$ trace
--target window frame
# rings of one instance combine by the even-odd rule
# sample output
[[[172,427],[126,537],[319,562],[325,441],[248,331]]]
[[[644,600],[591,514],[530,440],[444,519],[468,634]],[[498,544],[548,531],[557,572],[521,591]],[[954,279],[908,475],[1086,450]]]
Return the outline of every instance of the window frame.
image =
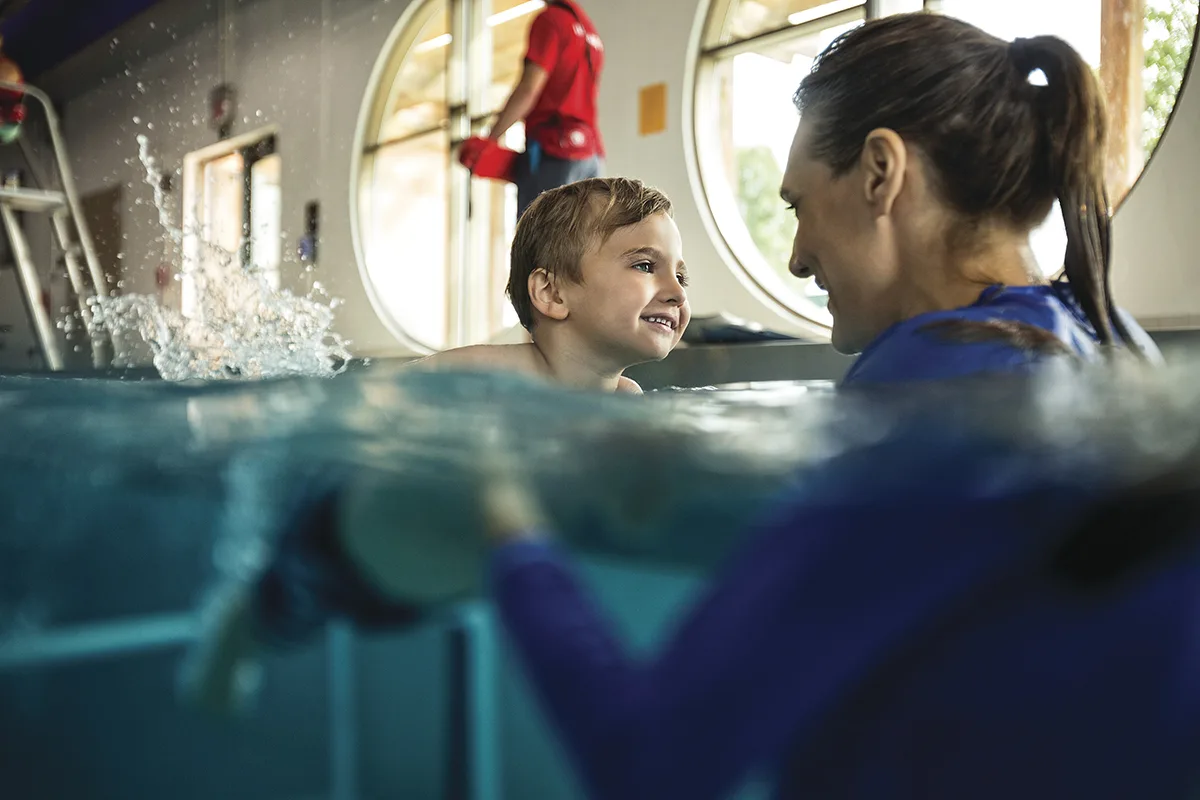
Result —
[[[721,33],[737,0],[709,0],[692,72],[689,162],[698,195],[698,208],[711,234],[711,239],[723,262],[742,284],[761,302],[802,329],[808,335],[827,340],[832,330],[832,320],[824,309],[814,303],[804,310],[780,296],[784,291],[781,276],[775,276],[753,240],[738,210],[736,193],[720,191],[723,154],[709,127],[699,123],[703,119],[719,119],[722,112],[714,83],[721,63],[768,45],[791,41],[832,27],[870,18],[870,13],[878,11],[878,3],[866,0],[857,7],[837,11],[803,23],[773,28],[736,41],[720,43]],[[762,263],[751,266],[747,260],[757,260]],[[797,292],[791,295],[798,299],[802,296]]]
[[[193,275],[203,267],[201,252],[204,236],[205,168],[211,163],[230,156],[238,156],[242,162],[241,238],[238,251],[233,254],[241,270],[251,269],[253,197],[252,172],[254,163],[266,157],[280,155],[278,126],[267,126],[188,153],[183,158],[181,195],[182,201],[182,256],[180,312],[184,318],[199,318],[201,308]],[[277,290],[281,283],[281,263],[275,269],[265,271],[265,276],[271,286]],[[282,232],[282,208],[279,227]]]
[[[493,44],[491,0],[414,0],[402,11],[373,66],[358,119],[351,156],[349,199],[352,245],[363,286],[376,315],[402,346],[421,355],[489,339],[503,318],[503,297],[494,297],[498,266],[493,258],[495,243],[489,227],[497,197],[503,194],[492,181],[473,180],[467,171],[458,167],[452,155],[447,159],[446,332],[442,346],[423,341],[409,332],[376,288],[367,261],[367,241],[374,181],[373,158],[382,149],[437,132],[448,137],[448,154],[469,136],[483,132],[500,112],[487,107],[487,91],[491,85]],[[388,98],[426,23],[443,10],[448,16],[448,46],[445,78],[448,122],[381,142],[378,137],[388,110]]]

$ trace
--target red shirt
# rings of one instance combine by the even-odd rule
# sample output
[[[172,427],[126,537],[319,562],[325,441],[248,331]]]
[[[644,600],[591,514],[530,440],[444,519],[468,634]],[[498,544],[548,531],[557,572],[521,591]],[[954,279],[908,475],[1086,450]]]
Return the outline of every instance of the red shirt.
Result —
[[[530,31],[526,60],[543,68],[548,73],[548,80],[526,122],[526,137],[538,142],[549,156],[577,160],[605,154],[596,120],[596,112],[599,78],[603,63],[603,44],[591,20],[570,0],[553,0],[533,22]]]

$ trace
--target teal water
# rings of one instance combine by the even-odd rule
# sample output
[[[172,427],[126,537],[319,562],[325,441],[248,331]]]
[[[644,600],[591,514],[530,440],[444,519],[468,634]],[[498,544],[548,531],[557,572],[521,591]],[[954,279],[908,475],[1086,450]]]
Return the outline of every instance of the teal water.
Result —
[[[670,391],[634,398],[565,391],[507,376],[406,372],[379,368],[329,378],[290,378],[256,382],[180,383],[0,377],[0,453],[0,563],[23,566],[6,577],[0,595],[0,635],[128,613],[179,611],[197,600],[199,585],[220,575],[249,575],[261,565],[276,527],[315,476],[345,474],[386,487],[388,521],[399,527],[460,534],[476,525],[477,466],[489,447],[503,446],[507,461],[526,474],[570,544],[602,555],[676,567],[708,569],[722,558],[769,498],[837,453],[879,441],[919,419],[976,428],[1044,451],[1038,458],[1110,464],[1132,474],[1191,445],[1196,432],[1192,365],[1178,358],[1171,369],[1148,373],[1130,366],[1120,376],[1106,370],[1047,375],[1043,381],[857,395],[837,394],[828,385],[776,384],[763,389]],[[193,576],[147,608],[106,600],[106,580],[126,584],[135,576],[89,572],[86,555],[116,541],[145,548],[137,580],[152,584],[178,567]],[[81,568],[79,575],[65,581],[66,562]]]
[[[1040,380],[865,396],[834,393],[828,385],[785,384],[746,390],[667,391],[636,398],[573,393],[503,376],[406,373],[380,367],[324,378],[286,378],[257,382],[179,383],[0,377],[0,693],[0,770],[21,789],[15,797],[329,797],[327,727],[338,711],[324,691],[332,668],[322,644],[271,661],[257,711],[239,722],[203,720],[176,700],[175,675],[214,586],[250,578],[268,557],[280,521],[317,475],[348,475],[387,487],[388,502],[373,524],[463,537],[473,531],[478,462],[497,441],[536,487],[565,541],[591,560],[587,571],[631,638],[648,648],[695,589],[697,577],[718,567],[777,493],[812,484],[831,457],[904,434],[916,449],[929,425],[1013,444],[1023,462],[1118,486],[1194,451],[1200,441],[1200,389],[1195,362],[1176,357],[1171,368],[1150,373],[1134,368],[1049,373]],[[358,766],[382,788],[361,796],[438,796],[438,761],[445,732],[437,633],[424,629],[356,642],[361,719],[388,734],[362,737]],[[539,727],[517,679],[506,671],[502,730],[518,736],[506,758],[509,788],[569,785],[558,752]],[[898,476],[874,475],[854,490],[869,504],[872,483]]]

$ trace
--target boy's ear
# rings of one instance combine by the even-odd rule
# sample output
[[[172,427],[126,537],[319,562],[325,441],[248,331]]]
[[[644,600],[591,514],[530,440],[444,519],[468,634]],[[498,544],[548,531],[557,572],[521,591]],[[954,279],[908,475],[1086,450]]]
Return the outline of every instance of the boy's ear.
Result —
[[[543,268],[537,268],[530,275],[527,282],[529,294],[533,308],[548,318],[561,321],[567,318],[569,310],[565,299],[560,291],[555,277]]]

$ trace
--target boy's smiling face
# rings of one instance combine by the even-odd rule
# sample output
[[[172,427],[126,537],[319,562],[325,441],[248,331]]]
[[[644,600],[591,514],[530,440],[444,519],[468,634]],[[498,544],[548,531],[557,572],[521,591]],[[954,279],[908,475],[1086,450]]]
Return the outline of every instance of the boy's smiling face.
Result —
[[[571,325],[598,355],[624,366],[663,359],[678,344],[690,319],[690,309],[686,295],[687,274],[683,259],[681,237],[673,219],[666,213],[656,213],[635,224],[619,228],[598,246],[589,247],[581,259],[581,283],[563,282],[559,287]]]

